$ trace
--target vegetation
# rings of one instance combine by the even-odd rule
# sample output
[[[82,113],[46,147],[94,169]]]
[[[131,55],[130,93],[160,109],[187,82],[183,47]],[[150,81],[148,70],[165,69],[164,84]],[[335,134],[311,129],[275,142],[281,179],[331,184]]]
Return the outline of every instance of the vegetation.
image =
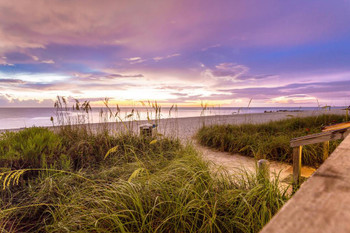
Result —
[[[16,133],[14,132],[7,132],[3,133],[0,142],[0,166],[3,168],[15,169],[30,168],[39,168],[43,165],[51,164],[59,161],[59,157],[64,155],[61,154],[62,150],[62,144],[61,137],[46,129],[40,128],[31,128]]]
[[[83,127],[65,127],[55,132],[42,128],[31,128],[15,133],[4,133],[1,137],[1,164],[3,171],[0,175],[1,193],[0,208],[0,232],[61,232],[65,231],[102,232],[258,232],[286,201],[289,196],[279,188],[278,178],[272,181],[257,179],[254,175],[242,172],[233,177],[221,172],[210,171],[208,163],[203,161],[191,145],[183,146],[178,140],[161,137],[157,138],[145,138],[129,133],[111,135],[106,132],[91,134]]]
[[[77,119],[71,119],[65,98],[58,98],[56,119],[52,119],[54,128],[31,128],[16,132],[2,133],[0,137],[0,231],[5,232],[205,232],[258,232],[284,204],[290,197],[289,187],[280,184],[278,176],[270,180],[258,175],[239,169],[232,175],[223,170],[215,170],[208,162],[204,161],[191,144],[184,145],[176,138],[168,138],[156,132],[153,137],[138,136],[134,132],[133,117],[140,114],[133,110],[122,119],[118,105],[116,111],[108,106],[108,99],[104,100],[107,110],[101,111],[101,119],[110,122],[113,117],[120,127],[114,134],[103,124],[98,127],[89,123],[90,102],[76,103],[72,109],[79,112]],[[343,121],[343,116],[324,115],[319,117],[297,118],[263,124],[254,124],[214,126],[205,126],[199,131],[197,136],[202,144],[224,151],[280,161],[291,162],[291,149],[288,144],[291,138],[319,132],[323,126]],[[314,166],[321,163],[322,145],[305,146],[303,163]],[[154,110],[155,114],[147,111],[147,119],[155,118],[152,122],[158,123],[161,115],[161,109],[158,103],[142,103],[148,109]],[[330,143],[330,147],[332,151],[340,141]],[[174,105],[169,112],[169,117],[172,110],[178,108]],[[203,111],[208,107],[202,104]]]
[[[313,117],[295,118],[261,124],[226,125],[219,125],[205,126],[200,129],[197,136],[201,144],[222,151],[226,151],[232,153],[237,153],[259,159],[264,159],[280,161],[290,163],[292,162],[292,149],[290,146],[290,140],[293,138],[315,133],[321,132],[322,127],[336,123],[344,122],[344,116],[340,115],[322,115]],[[322,162],[323,147],[319,144],[314,144],[303,147],[303,164],[315,167],[319,166]],[[330,141],[330,152],[332,152],[341,141]]]

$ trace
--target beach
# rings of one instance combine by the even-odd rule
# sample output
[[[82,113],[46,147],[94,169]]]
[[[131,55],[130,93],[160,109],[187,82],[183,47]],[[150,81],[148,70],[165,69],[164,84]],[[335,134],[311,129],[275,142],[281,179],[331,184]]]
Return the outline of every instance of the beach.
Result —
[[[283,112],[261,113],[231,115],[206,116],[179,118],[175,118],[147,121],[136,121],[120,123],[105,123],[91,124],[92,130],[105,129],[116,132],[119,130],[125,130],[125,128],[129,128],[139,133],[139,127],[145,123],[157,124],[157,132],[163,135],[174,137],[178,137],[185,142],[193,139],[193,137],[200,128],[204,125],[212,125],[219,124],[217,125],[230,124],[255,124],[297,117],[301,117],[316,116],[324,114],[345,114],[345,110],[338,109],[334,109],[329,111],[322,110],[312,111],[302,111],[298,112],[292,111]]]
[[[111,132],[117,132],[120,130],[132,130],[135,132],[139,132],[139,127],[144,124],[148,123],[155,124],[157,132],[163,135],[174,137],[178,137],[184,141],[193,140],[193,137],[198,130],[204,125],[212,125],[219,124],[217,125],[230,124],[253,124],[262,123],[297,117],[315,116],[325,114],[345,114],[345,110],[339,109],[331,109],[333,110],[292,111],[285,111],[261,113],[241,114],[222,115],[208,116],[168,118],[169,119],[151,119],[150,121],[144,120],[139,120],[119,122],[95,123],[88,124],[91,129],[95,131],[98,130],[107,129]],[[0,129],[0,132],[10,131],[14,132],[25,128],[15,128],[13,129]],[[50,129],[55,129],[56,127],[49,126]]]
[[[233,173],[238,169],[243,168],[254,172],[256,168],[256,162],[253,158],[236,154],[232,154],[225,152],[221,152],[210,149],[200,145],[195,141],[195,135],[200,128],[204,125],[209,126],[207,125],[242,124],[251,124],[264,123],[272,121],[276,121],[284,119],[300,117],[316,116],[324,114],[345,114],[345,110],[337,109],[327,111],[323,110],[313,111],[295,111],[259,113],[232,115],[205,116],[197,117],[173,118],[148,121],[129,121],[113,123],[97,123],[86,125],[91,131],[97,132],[101,130],[107,130],[113,134],[121,131],[132,130],[138,134],[140,130],[140,126],[149,123],[157,125],[153,130],[155,130],[159,136],[175,137],[180,139],[184,144],[191,143],[200,151],[204,159],[213,163],[217,167],[222,167],[231,173]],[[272,161],[271,160],[270,165],[271,172],[274,174],[280,174],[282,180],[292,173],[292,167],[288,164]],[[302,170],[302,176],[309,177],[316,169],[305,166]],[[12,129],[6,131],[18,131],[22,129]],[[48,127],[54,131],[56,127]],[[1,133],[7,130],[0,130]],[[79,127],[83,125],[78,125]]]

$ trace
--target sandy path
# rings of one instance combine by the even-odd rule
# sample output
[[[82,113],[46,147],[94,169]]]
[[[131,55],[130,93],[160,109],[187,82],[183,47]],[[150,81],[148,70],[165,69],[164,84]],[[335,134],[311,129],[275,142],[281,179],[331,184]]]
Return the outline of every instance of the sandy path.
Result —
[[[333,110],[329,112],[321,111],[289,112],[255,114],[245,115],[223,116],[200,118],[196,118],[176,119],[177,122],[169,120],[159,125],[159,131],[163,129],[165,134],[169,134],[171,132],[175,133],[184,141],[192,141],[196,147],[202,154],[203,158],[212,162],[216,166],[225,168],[229,173],[233,173],[239,169],[243,168],[250,171],[255,172],[256,168],[256,160],[253,158],[236,154],[232,154],[225,152],[216,151],[202,146],[197,143],[193,137],[197,131],[203,124],[207,125],[218,124],[232,124],[255,123],[261,123],[295,117],[299,117],[314,116],[326,113],[344,114],[344,111],[340,110]],[[270,161],[270,170],[272,177],[278,175],[280,176],[280,180],[284,180],[291,176],[293,172],[292,166],[288,164],[274,161]],[[301,172],[303,177],[308,177],[312,175],[315,170],[314,168],[303,166]],[[175,127],[177,131],[174,130]]]
[[[243,168],[248,171],[255,172],[256,170],[256,163],[257,161],[253,158],[236,154],[231,154],[227,152],[222,152],[213,150],[202,146],[196,143],[196,147],[202,154],[203,158],[212,162],[216,166],[224,168],[227,171],[232,174],[236,171]],[[274,161],[270,161],[270,169],[271,177],[275,177],[279,174],[280,180],[284,180],[290,176],[293,172],[292,166],[288,164]],[[307,177],[311,176],[315,169],[307,166],[303,166],[301,172],[303,177]]]
[[[168,135],[172,128],[176,128],[177,126],[176,136],[180,137],[183,141],[192,141],[196,147],[202,154],[203,158],[212,162],[215,166],[222,167],[230,173],[233,173],[239,169],[243,168],[250,171],[255,172],[256,168],[256,160],[253,158],[236,154],[232,154],[225,152],[216,151],[202,146],[197,143],[193,137],[197,131],[203,124],[207,125],[216,124],[232,124],[255,123],[261,123],[289,118],[292,117],[299,117],[314,116],[324,114],[326,111],[310,111],[306,112],[298,112],[276,113],[242,115],[228,116],[206,117],[205,119],[197,118],[177,119],[176,127],[173,126],[174,122],[168,120],[165,128],[161,123],[158,129],[162,130],[162,125],[166,130],[163,132]],[[292,166],[288,164],[274,161],[270,161],[270,171],[273,176],[279,175],[281,180],[289,179],[293,172]],[[303,177],[308,177],[312,175],[315,170],[314,168],[303,166],[301,172]],[[326,113],[329,113],[343,114],[344,112],[340,110],[335,110]]]

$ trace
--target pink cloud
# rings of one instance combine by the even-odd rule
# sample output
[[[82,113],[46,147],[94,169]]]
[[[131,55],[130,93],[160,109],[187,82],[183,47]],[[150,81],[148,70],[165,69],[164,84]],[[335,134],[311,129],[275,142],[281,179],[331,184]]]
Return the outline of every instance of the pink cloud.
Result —
[[[112,0],[98,1],[90,0],[80,1],[42,0],[32,1],[20,0],[18,1],[1,1],[0,6],[0,51],[24,48],[43,48],[49,44],[55,43],[59,44],[102,45],[106,44],[123,46],[132,50],[149,52],[172,48],[176,51],[177,49],[195,47],[199,49],[232,43],[243,46],[258,45],[290,45],[304,43],[322,37],[344,32],[339,25],[347,10],[324,3],[306,3],[302,6],[283,4],[273,1],[260,2],[240,1],[224,1],[220,2],[208,1],[188,1],[184,3],[175,0],[165,1],[118,1]],[[325,11],[328,7],[336,9],[338,14],[334,15],[331,11]],[[280,9],[282,13],[276,12]],[[271,6],[279,5],[275,8]]]
[[[318,72],[316,78],[305,75],[299,65],[304,65],[311,73],[315,73],[315,67],[309,68],[314,61],[317,67],[327,67],[332,61],[332,54],[336,54],[340,57],[336,50],[332,50],[335,39],[347,33],[350,14],[347,2],[334,3],[330,1],[305,1],[301,4],[294,1],[279,1],[275,0],[257,1],[240,0],[230,1],[195,0],[187,1],[169,0],[165,1],[139,0],[126,1],[108,0],[49,0],[0,1],[0,67],[6,76],[0,81],[2,90],[20,94],[28,88],[28,92],[45,91],[52,93],[63,91],[78,93],[80,87],[85,87],[90,94],[94,90],[100,91],[125,89],[136,86],[142,87],[147,85],[151,88],[160,83],[160,89],[164,86],[200,86],[197,90],[206,94],[210,92],[216,98],[224,98],[227,94],[222,94],[217,88],[237,88],[236,92],[242,97],[249,97],[251,91],[260,94],[279,90],[265,88],[278,85],[284,86],[297,82],[314,82],[318,80],[331,79],[335,81],[333,76],[321,77]],[[39,73],[44,74],[61,74],[69,78],[47,83],[45,80],[35,80]],[[269,97],[289,96],[294,93],[304,94],[305,86],[291,90],[284,88],[284,92]],[[304,52],[329,49],[333,53],[323,53],[324,58],[316,53],[309,57],[304,56]],[[22,82],[16,75],[22,73],[32,75]],[[340,64],[347,64],[348,58],[344,55]],[[348,54],[346,49],[348,45],[343,42],[345,49],[340,47],[344,54]],[[320,86],[308,87],[307,91],[312,92]],[[328,48],[324,49],[322,42],[328,39]],[[280,61],[289,56],[295,59]],[[248,89],[259,85],[262,89]],[[309,46],[317,43],[322,44],[317,47]],[[185,88],[184,93],[195,88]],[[291,78],[293,70],[298,74]]]

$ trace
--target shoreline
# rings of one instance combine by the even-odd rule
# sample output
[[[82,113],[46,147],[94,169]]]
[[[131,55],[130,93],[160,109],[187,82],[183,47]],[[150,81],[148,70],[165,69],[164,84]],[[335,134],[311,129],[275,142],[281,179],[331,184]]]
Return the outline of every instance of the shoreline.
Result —
[[[322,110],[287,111],[256,113],[236,114],[224,115],[204,116],[168,118],[164,119],[147,121],[148,120],[138,120],[119,122],[88,123],[84,124],[74,124],[75,127],[88,126],[91,130],[96,131],[102,129],[107,129],[112,132],[123,130],[127,127],[131,130],[138,132],[140,125],[147,123],[158,123],[157,132],[161,133],[168,136],[177,136],[181,139],[192,139],[192,136],[196,133],[198,129],[204,125],[223,124],[239,124],[250,123],[254,124],[280,120],[292,117],[303,117],[320,115],[325,114],[345,114],[345,110],[341,109],[333,109],[328,111]],[[7,132],[17,132],[27,128],[16,128],[12,129],[0,129],[0,133]],[[62,126],[43,126],[44,128],[55,129]]]

